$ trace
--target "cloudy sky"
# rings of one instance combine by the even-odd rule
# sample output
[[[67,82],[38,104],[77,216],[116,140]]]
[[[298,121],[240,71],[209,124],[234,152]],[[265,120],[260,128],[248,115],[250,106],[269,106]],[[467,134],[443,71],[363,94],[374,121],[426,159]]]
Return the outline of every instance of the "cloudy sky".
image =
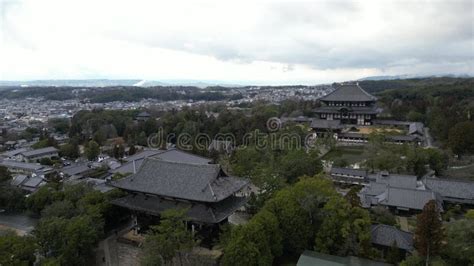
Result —
[[[246,82],[277,84],[311,84],[358,79],[366,76],[412,74],[474,74],[474,1],[394,1],[240,1],[195,1],[167,0],[163,1],[51,0],[0,0],[0,80],[119,78],[158,80],[165,79],[216,80],[241,83]]]

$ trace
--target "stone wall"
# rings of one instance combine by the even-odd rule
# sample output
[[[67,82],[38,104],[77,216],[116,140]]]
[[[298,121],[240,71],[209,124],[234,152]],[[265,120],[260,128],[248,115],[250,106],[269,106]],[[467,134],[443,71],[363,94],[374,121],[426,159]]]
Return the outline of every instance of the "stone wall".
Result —
[[[211,250],[199,247],[192,250],[192,252],[185,254],[181,255],[181,260],[178,258],[174,258],[172,263],[167,265],[174,266],[215,266],[219,265],[219,261],[222,255],[222,252],[217,250]],[[135,245],[117,241],[117,252],[118,256],[119,266],[140,266],[141,249]]]

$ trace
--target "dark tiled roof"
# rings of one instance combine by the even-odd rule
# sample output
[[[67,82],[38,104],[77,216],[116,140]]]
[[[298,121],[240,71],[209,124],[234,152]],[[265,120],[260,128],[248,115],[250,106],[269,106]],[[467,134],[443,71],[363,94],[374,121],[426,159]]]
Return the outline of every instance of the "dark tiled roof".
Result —
[[[29,163],[20,162],[16,161],[5,160],[1,162],[0,161],[0,165],[4,166],[8,168],[12,168],[19,169],[35,171],[43,169],[45,167],[39,164]]]
[[[441,195],[442,197],[459,198],[467,200],[474,200],[474,182],[470,181],[450,179],[432,178],[425,178],[424,183],[426,187]]]
[[[298,122],[302,123],[307,122],[311,122],[312,120],[312,118],[304,116],[300,116],[296,117],[281,117],[280,119],[282,123],[291,122]]]
[[[322,101],[342,101],[363,102],[375,101],[378,99],[364,90],[357,84],[336,84],[336,89],[332,92],[321,98]]]
[[[113,173],[119,173],[124,174],[137,172],[146,157],[151,157],[168,161],[187,163],[208,164],[213,160],[208,158],[207,158],[174,149],[166,150],[153,150],[146,150],[139,153],[131,156],[124,160],[128,161],[121,166],[108,172]],[[135,166],[132,165],[135,163]]]
[[[350,114],[376,114],[380,113],[380,110],[376,107],[375,106],[371,107],[357,107],[337,106],[324,106],[314,109],[314,112],[319,113],[339,113],[343,111],[340,109],[346,109],[349,115]]]
[[[91,170],[87,164],[85,163],[81,164],[78,164],[72,165],[65,167],[61,168],[61,172],[71,176],[73,175],[77,175],[88,171]]]
[[[22,155],[26,157],[38,156],[40,155],[52,153],[58,152],[58,150],[54,147],[47,147],[39,149],[23,152],[22,151]]]
[[[140,167],[144,160],[143,157],[142,159],[138,159],[133,161],[129,161],[125,163],[119,167],[111,170],[108,172],[113,173],[119,173],[123,174],[132,173],[136,172]],[[135,167],[134,165],[135,163]]]
[[[373,196],[379,195],[383,193],[387,188],[387,185],[383,183],[371,182],[370,182],[368,186],[364,187],[360,192],[360,194],[368,195]]]
[[[371,178],[376,180],[377,183],[381,183],[389,185],[391,187],[403,188],[416,189],[417,187],[417,177],[412,175],[411,175],[389,174],[385,176],[381,173],[377,173],[377,174],[370,175]]]
[[[234,177],[226,176],[218,164],[199,164],[181,163],[166,161],[156,158],[146,158],[137,173],[117,181],[112,182],[113,186],[127,190],[140,192],[169,197],[196,201],[209,202],[217,202],[228,197],[240,190],[248,184],[247,180]]]
[[[141,111],[138,115],[137,113],[137,117],[150,117],[151,116],[148,112],[144,111],[142,113]]]
[[[21,149],[10,150],[12,151],[7,151],[1,154],[0,155],[4,157],[12,157],[27,151],[29,150],[26,148],[19,148]]]
[[[386,225],[382,224],[378,224],[376,225],[372,225],[371,230],[371,240],[373,244],[381,245],[382,246],[391,247],[394,242],[396,242],[398,247],[403,250],[412,251],[413,249],[413,235],[408,232],[402,231],[393,226]]]
[[[247,199],[243,197],[239,197],[231,196],[217,203],[207,204],[170,200],[152,196],[146,196],[142,194],[138,194],[134,195],[132,194],[127,196],[113,200],[112,199],[112,204],[120,206],[125,208],[149,213],[153,215],[158,215],[162,212],[169,209],[188,209],[186,214],[189,220],[198,222],[211,223],[218,223],[225,219],[238,209],[244,205]]]
[[[380,203],[384,205],[417,210],[422,210],[426,203],[431,200],[439,201],[435,193],[431,191],[426,190],[422,190],[401,188],[396,188],[388,187],[381,198]]]
[[[150,150],[144,150],[138,153],[132,155],[124,159],[124,161],[130,162],[136,160],[144,159],[144,158],[159,154],[160,153],[165,152],[165,150],[152,149]]]
[[[15,175],[10,183],[13,186],[18,186],[22,184],[28,177],[27,175]]]
[[[208,164],[212,162],[212,159],[203,157],[198,155],[175,149],[170,149],[162,152],[151,157],[167,161],[184,163],[201,164]]]
[[[423,123],[419,122],[414,122],[409,124],[409,135],[417,133],[423,135],[424,127]]]
[[[36,176],[34,177],[27,177],[27,178],[21,185],[21,186],[33,188],[37,188],[40,184],[44,182],[45,181],[41,178]]]
[[[330,174],[341,175],[349,175],[354,176],[367,177],[367,170],[349,168],[345,168],[333,167],[331,170]]]
[[[343,127],[340,122],[340,120],[333,120],[317,119],[313,119],[310,126],[312,128],[331,129],[339,129],[343,128]]]
[[[382,266],[391,265],[384,263],[375,261],[358,257],[352,256],[344,257],[332,255],[321,253],[314,251],[305,250],[298,260],[297,266],[312,266],[316,265],[327,266]]]

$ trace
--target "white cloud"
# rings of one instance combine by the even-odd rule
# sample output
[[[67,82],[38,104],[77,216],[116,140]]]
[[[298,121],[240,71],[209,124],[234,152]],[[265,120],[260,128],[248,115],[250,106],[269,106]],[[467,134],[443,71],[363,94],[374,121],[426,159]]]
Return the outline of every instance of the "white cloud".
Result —
[[[103,78],[188,79],[267,82],[275,84],[290,83],[315,83],[348,80],[372,75],[462,73],[474,74],[474,63],[473,1],[453,1],[446,3],[439,1],[305,1],[190,1],[102,1],[0,0],[1,37],[0,50],[0,79]]]

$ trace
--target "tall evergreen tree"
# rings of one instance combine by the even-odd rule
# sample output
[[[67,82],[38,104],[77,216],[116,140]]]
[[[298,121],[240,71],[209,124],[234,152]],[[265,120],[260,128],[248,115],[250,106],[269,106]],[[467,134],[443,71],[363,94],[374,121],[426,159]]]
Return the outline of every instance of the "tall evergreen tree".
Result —
[[[427,265],[429,265],[430,258],[438,254],[440,250],[444,234],[443,235],[442,220],[439,212],[439,208],[435,200],[430,200],[424,207],[422,213],[417,216],[417,227],[415,233],[415,245],[420,254],[426,258]]]

